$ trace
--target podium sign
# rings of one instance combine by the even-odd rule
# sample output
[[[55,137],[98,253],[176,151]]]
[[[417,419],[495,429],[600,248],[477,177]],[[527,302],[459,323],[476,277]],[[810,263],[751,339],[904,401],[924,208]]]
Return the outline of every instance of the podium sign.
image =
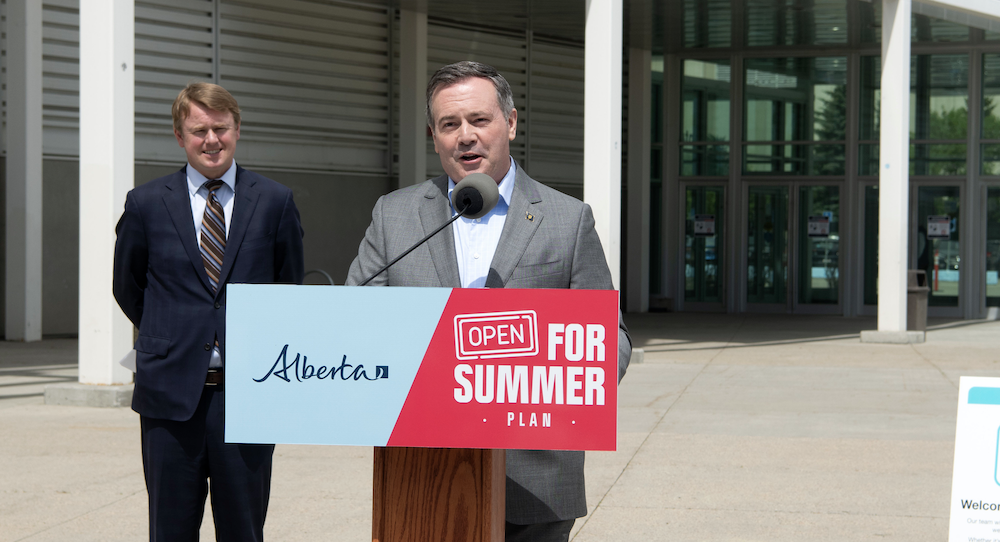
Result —
[[[517,289],[470,289],[267,285],[227,285],[226,396],[226,442],[466,448],[612,450],[616,448],[618,321],[618,291]]]
[[[1000,538],[1000,455],[1000,378],[962,376],[960,380],[959,401],[957,418],[950,518],[949,541],[995,540]]]

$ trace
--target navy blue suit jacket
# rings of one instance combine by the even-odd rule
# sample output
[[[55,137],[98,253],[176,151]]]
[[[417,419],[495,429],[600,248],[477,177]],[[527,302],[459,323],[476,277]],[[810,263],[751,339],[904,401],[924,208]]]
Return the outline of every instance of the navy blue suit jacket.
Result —
[[[127,195],[124,212],[118,224],[114,266],[114,295],[122,309],[139,331],[136,343],[136,372],[132,408],[142,416],[180,421],[190,420],[200,401],[216,335],[225,360],[226,342],[226,287],[213,294],[203,263],[193,219],[185,169],[135,188]],[[290,188],[237,166],[234,205],[219,283],[301,283],[304,275],[302,229]]]

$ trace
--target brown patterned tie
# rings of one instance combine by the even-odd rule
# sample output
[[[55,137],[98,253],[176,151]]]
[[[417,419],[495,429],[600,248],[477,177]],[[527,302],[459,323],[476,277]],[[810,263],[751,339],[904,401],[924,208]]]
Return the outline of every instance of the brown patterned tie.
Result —
[[[216,193],[223,184],[223,180],[210,180],[203,185],[209,190],[201,228],[200,241],[200,248],[204,265],[214,291],[218,290],[222,264],[226,243],[226,235],[224,211]]]

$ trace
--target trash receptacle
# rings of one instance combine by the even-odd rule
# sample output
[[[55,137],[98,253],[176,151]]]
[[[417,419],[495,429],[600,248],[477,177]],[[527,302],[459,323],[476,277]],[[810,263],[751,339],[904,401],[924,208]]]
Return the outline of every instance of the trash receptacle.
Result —
[[[907,301],[907,330],[914,331],[926,331],[928,299],[930,289],[927,284],[926,272],[923,270],[908,270]]]

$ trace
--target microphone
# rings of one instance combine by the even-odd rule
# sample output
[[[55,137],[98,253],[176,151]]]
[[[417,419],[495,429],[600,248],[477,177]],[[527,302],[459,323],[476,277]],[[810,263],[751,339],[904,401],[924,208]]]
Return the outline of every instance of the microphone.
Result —
[[[455,210],[464,209],[458,213],[467,218],[479,218],[490,212],[498,202],[499,197],[498,186],[495,180],[483,173],[471,173],[456,185],[452,193],[451,201]]]
[[[498,183],[488,175],[481,173],[471,173],[458,183],[453,190],[451,200],[453,206],[456,210],[457,214],[431,233],[416,243],[379,270],[358,285],[364,286],[404,257],[462,216],[469,218],[479,218],[490,212],[497,205],[499,198]]]

